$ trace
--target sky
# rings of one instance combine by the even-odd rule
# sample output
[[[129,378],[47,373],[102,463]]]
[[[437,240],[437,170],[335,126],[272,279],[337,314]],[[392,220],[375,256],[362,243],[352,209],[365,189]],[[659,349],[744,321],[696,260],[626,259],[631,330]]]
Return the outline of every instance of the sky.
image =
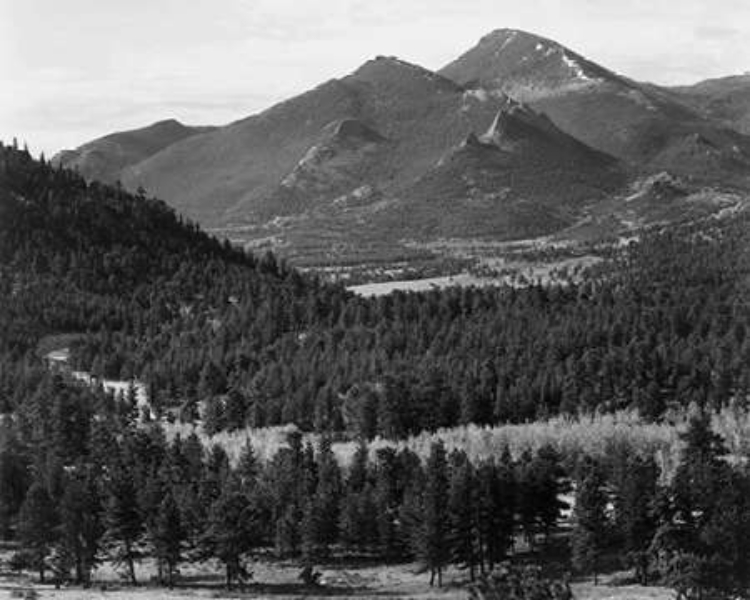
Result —
[[[26,141],[32,151],[51,154],[111,132],[145,126],[161,119],[176,118],[187,124],[224,124],[247,116],[334,77],[344,76],[375,55],[392,55],[437,70],[474,45],[480,37],[497,28],[519,28],[551,38],[607,67],[632,78],[663,84],[684,84],[750,70],[750,1],[744,0],[63,0],[0,0],[0,139]]]

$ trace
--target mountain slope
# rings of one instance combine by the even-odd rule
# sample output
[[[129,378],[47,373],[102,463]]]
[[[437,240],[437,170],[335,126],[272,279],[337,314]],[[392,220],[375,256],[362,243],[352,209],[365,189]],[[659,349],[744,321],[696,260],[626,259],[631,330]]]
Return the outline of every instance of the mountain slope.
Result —
[[[53,157],[52,162],[67,168],[75,169],[88,180],[97,180],[107,183],[113,183],[121,178],[123,169],[143,161],[168,146],[189,137],[212,130],[212,127],[189,127],[173,119],[158,122],[144,128],[111,134],[87,143],[74,150],[63,150]]]
[[[482,90],[500,90],[529,103],[547,114],[560,128],[593,147],[623,159],[658,170],[669,169],[681,174],[747,183],[750,170],[750,139],[707,119],[656,86],[643,85],[613,73],[554,41],[522,31],[502,29],[483,37],[476,46],[442,69],[440,73],[460,84]],[[711,170],[704,167],[706,159],[712,162]]]
[[[200,137],[188,139],[172,146],[128,170],[123,180],[131,189],[140,185],[205,223],[212,225],[254,221],[258,210],[267,214],[271,197],[280,194],[279,185],[297,170],[313,147],[325,143],[336,123],[350,119],[361,123],[388,141],[388,150],[366,179],[374,186],[385,190],[419,176],[450,147],[472,131],[489,127],[496,107],[466,95],[461,87],[429,71],[393,58],[380,57],[365,64],[350,76],[331,81],[268,110]],[[352,190],[363,183],[358,178]]]
[[[507,98],[488,131],[480,137],[471,134],[412,185],[400,192],[398,204],[378,217],[391,231],[420,238],[488,238],[496,240],[515,239],[549,234],[571,224],[582,214],[583,209],[618,191],[628,179],[626,173],[614,158],[592,149],[559,130],[548,118],[513,100]]]
[[[680,99],[709,117],[723,122],[741,133],[750,134],[750,72],[746,74],[707,80],[691,86],[685,86],[670,88]]]
[[[648,195],[625,211],[616,210],[628,195],[626,183],[665,171],[683,180],[692,190],[750,186],[750,140],[693,106],[675,91],[626,79],[553,41],[521,31],[496,30],[438,74],[392,57],[377,57],[343,78],[335,79],[248,118],[202,134],[185,137],[118,171],[127,189],[142,187],[231,241],[255,247],[269,247],[300,264],[316,266],[356,262],[412,260],[415,239],[434,237],[493,237],[504,240],[551,234],[585,221],[587,211],[606,205],[627,221],[642,222],[635,213],[653,200]],[[676,199],[669,214],[676,215],[683,200]],[[490,130],[481,140],[473,134]]]
[[[267,314],[281,307],[300,316],[314,294],[320,300],[319,315],[325,315],[334,304],[327,297],[342,298],[342,289],[322,285],[278,263],[272,255],[259,259],[203,233],[196,225],[187,223],[162,201],[126,193],[120,188],[86,182],[79,174],[33,160],[28,153],[0,146],[0,362],[5,351],[20,357],[33,350],[43,337],[64,334],[79,338],[82,347],[70,348],[72,360],[96,374],[119,379],[121,373],[141,374],[146,365],[155,382],[181,384],[198,374],[205,359],[200,349],[212,338],[219,322],[232,320],[232,330],[238,337],[250,334],[257,344],[269,344],[288,330],[302,326],[279,317],[271,320]],[[165,344],[188,345],[193,375],[178,376],[174,371],[176,363]],[[106,357],[91,368],[92,356],[98,354]],[[118,352],[112,348],[113,342],[122,346]]]

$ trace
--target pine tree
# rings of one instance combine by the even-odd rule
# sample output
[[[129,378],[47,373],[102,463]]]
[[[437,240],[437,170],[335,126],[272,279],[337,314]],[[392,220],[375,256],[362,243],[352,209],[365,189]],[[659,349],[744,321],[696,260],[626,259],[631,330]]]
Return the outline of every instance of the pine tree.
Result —
[[[607,498],[604,488],[604,482],[599,465],[591,459],[587,459],[582,466],[576,491],[576,500],[573,514],[574,524],[574,529],[571,540],[573,565],[581,572],[594,572],[594,584],[598,583],[598,562],[601,551],[605,546],[607,541],[607,516],[606,512]]]
[[[231,477],[224,486],[220,495],[211,506],[204,538],[204,543],[210,555],[219,559],[225,565],[226,585],[229,590],[235,582],[242,583],[247,575],[243,562],[243,556],[259,543],[257,514],[242,490],[239,482],[235,477]]]
[[[710,517],[703,525],[700,534],[704,555],[713,560],[710,568],[705,574],[705,587],[718,591],[723,595],[734,597],[745,597],[750,590],[750,474],[736,471],[726,475],[718,495],[714,498],[715,508]]]
[[[341,502],[339,525],[340,538],[342,542],[351,548],[363,549],[374,545],[378,539],[378,528],[377,511],[374,488],[368,483],[361,491],[346,491]]]
[[[204,363],[200,376],[198,387],[198,395],[200,399],[205,400],[225,393],[227,384],[225,372],[214,362],[209,360]]]
[[[167,491],[159,506],[154,528],[152,541],[154,549],[154,554],[158,561],[166,567],[166,583],[171,589],[174,585],[175,570],[182,559],[182,552],[185,535],[182,525],[179,509],[171,491]]]
[[[676,506],[685,522],[694,526],[697,531],[701,528],[701,521],[709,519],[715,508],[714,500],[730,468],[722,458],[728,453],[720,436],[712,431],[709,415],[702,413],[691,418],[687,431],[681,436],[684,446],[679,465],[674,477],[674,494]]]
[[[8,434],[0,451],[0,538],[9,538],[13,519],[22,505],[30,484],[30,478],[29,461],[27,455],[15,434]]]
[[[654,508],[658,489],[658,468],[653,457],[628,456],[625,460],[623,471],[620,475],[615,498],[615,507],[616,523],[624,544],[624,547],[630,562],[635,565],[637,578],[644,585],[648,583],[647,578],[646,551],[656,532],[657,525]]]
[[[113,550],[113,557],[116,565],[125,565],[128,578],[133,585],[137,584],[135,564],[140,557],[139,543],[141,539],[144,525],[137,500],[137,489],[134,482],[132,474],[123,464],[115,466],[108,483],[104,514],[104,520],[106,531],[106,538]]]
[[[98,556],[104,531],[101,518],[102,508],[98,492],[95,473],[90,470],[84,474],[72,476],[67,480],[59,509],[60,515],[58,555],[69,557],[71,565],[75,572],[75,583],[89,586],[91,579],[91,573],[98,563]]]
[[[243,487],[247,490],[254,486],[259,475],[260,471],[260,466],[253,446],[249,439],[245,443],[239,459],[236,472],[242,483]]]
[[[315,463],[315,468],[307,471],[312,471],[316,474],[313,494],[308,497],[304,507],[303,519],[301,524],[303,548],[308,563],[328,556],[329,546],[335,542],[337,538],[339,521],[339,510],[342,493],[341,475],[339,465],[332,450],[330,438],[324,436],[321,440]]]
[[[723,458],[727,451],[720,437],[712,431],[708,415],[700,414],[692,418],[683,439],[685,444],[679,465],[665,499],[659,503],[661,522],[649,549],[650,556],[663,581],[681,594],[700,598],[709,595],[728,597],[746,593],[750,580],[748,576],[750,549],[750,503],[747,499],[750,492],[750,481],[747,476],[735,471]]]
[[[274,537],[276,552],[282,556],[293,555],[298,552],[300,543],[300,523],[302,519],[302,501],[311,494],[309,481],[310,475],[305,472],[312,467],[304,456],[302,444],[302,435],[297,431],[292,431],[287,438],[287,446],[282,448],[276,453],[264,472],[264,486],[267,490],[272,514],[272,521],[275,525]]]
[[[317,562],[325,557],[325,553],[321,540],[323,537],[323,522],[315,496],[311,496],[303,501],[302,510],[302,517],[299,525],[302,550],[302,556],[305,566],[311,568]]]
[[[377,465],[375,471],[375,489],[373,493],[375,506],[375,515],[378,539],[381,548],[387,559],[395,558],[402,551],[398,527],[399,508],[401,501],[401,494],[399,488],[399,471],[396,453],[392,448],[384,448],[377,451]]]
[[[346,486],[347,492],[359,492],[364,488],[368,478],[368,457],[369,455],[367,443],[362,439],[357,443],[357,448],[353,456],[346,481]]]
[[[423,522],[420,534],[419,553],[420,558],[430,570],[430,586],[434,585],[436,575],[438,587],[442,587],[442,572],[450,557],[450,548],[448,538],[448,514],[447,497],[448,481],[446,455],[443,443],[439,441],[432,444],[425,471],[425,483],[423,505]]]
[[[56,537],[56,527],[58,516],[53,502],[49,495],[45,486],[36,480],[29,489],[18,516],[17,530],[20,543],[32,558],[33,566],[38,570],[40,582],[45,583],[46,561]]]
[[[522,454],[516,468],[518,485],[518,496],[517,501],[520,525],[525,538],[530,547],[534,547],[537,532],[539,527],[538,518],[540,511],[540,499],[537,493],[537,487],[538,479],[536,469],[537,465],[530,451],[526,450]]]
[[[216,443],[210,449],[201,473],[199,484],[199,497],[203,510],[207,511],[208,507],[218,498],[224,485],[230,474],[230,470],[229,459],[224,449]]]
[[[477,500],[477,484],[473,467],[464,453],[460,454],[451,470],[450,482],[448,493],[448,509],[450,528],[449,536],[452,552],[452,561],[462,567],[469,569],[471,582],[475,580],[475,570],[479,560],[480,552],[478,546],[479,539],[478,528],[479,507]]]
[[[202,415],[203,425],[203,430],[207,436],[214,436],[225,428],[226,424],[224,402],[223,398],[216,396],[208,396],[205,400],[204,410]]]
[[[484,570],[485,566],[491,571],[494,567],[505,559],[513,544],[515,529],[516,485],[514,464],[507,448],[501,456],[498,466],[492,461],[484,461],[477,470],[478,531],[480,546],[480,567]]]
[[[226,428],[230,431],[234,431],[244,427],[247,419],[247,404],[246,399],[242,392],[235,388],[231,388],[228,393],[224,405],[224,413],[223,418]]]
[[[562,493],[569,491],[562,483],[563,470],[560,464],[560,457],[555,449],[549,444],[539,449],[534,460],[534,469],[535,479],[534,490],[537,495],[538,519],[546,542],[552,530],[560,519],[563,509],[568,506],[559,499]]]

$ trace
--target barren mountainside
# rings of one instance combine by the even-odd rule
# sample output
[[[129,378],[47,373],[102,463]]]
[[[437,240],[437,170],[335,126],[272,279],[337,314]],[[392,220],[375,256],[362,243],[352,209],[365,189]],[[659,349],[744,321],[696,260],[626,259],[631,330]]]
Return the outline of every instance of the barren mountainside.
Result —
[[[741,133],[750,134],[750,72],[742,75],[706,80],[692,86],[675,87],[671,89],[680,99],[709,117],[720,120]]]
[[[309,153],[330,142],[331,131],[343,120],[358,121],[388,141],[388,150],[381,155],[377,165],[368,165],[366,182],[385,191],[417,177],[438,160],[444,151],[472,131],[488,128],[495,113],[495,107],[465,94],[461,87],[429,71],[393,58],[378,57],[345,78],[329,81],[311,91],[207,135],[174,145],[126,171],[122,180],[130,187],[141,185],[156,195],[170,199],[175,206],[211,225],[252,220],[260,207],[265,214],[271,197],[287,194],[281,182],[289,181]],[[334,185],[337,194],[355,189],[363,181],[356,177],[350,190]],[[353,153],[348,162],[369,158]]]
[[[141,187],[234,242],[265,245],[291,258],[316,261],[365,260],[386,247],[397,254],[412,242],[451,238],[503,241],[559,232],[610,209],[616,214],[630,213],[629,222],[643,222],[632,207],[654,215],[654,197],[620,211],[632,183],[660,172],[682,179],[691,190],[750,187],[750,137],[741,134],[743,97],[747,90],[743,77],[706,83],[687,89],[669,89],[630,80],[549,39],[518,30],[499,29],[482,38],[479,43],[437,73],[393,57],[379,56],[345,77],[330,80],[309,91],[242,120],[211,130],[187,128],[174,121],[107,137],[60,156],[62,164],[76,165],[86,178],[120,179],[130,191]],[[679,214],[680,199],[668,214]]]
[[[517,102],[507,99],[489,129],[480,137],[472,133],[460,144],[452,149],[432,168],[402,193],[400,202],[390,211],[383,211],[378,215],[392,230],[405,229],[404,223],[409,223],[408,233],[417,239],[464,237],[470,231],[474,236],[501,239],[545,235],[561,229],[580,217],[587,206],[598,202],[624,185],[626,173],[616,159],[590,148],[559,130],[548,118]]]
[[[212,130],[212,127],[192,127],[184,125],[176,120],[172,119],[158,122],[144,128],[112,134],[89,142],[74,150],[63,150],[53,157],[53,162],[68,168],[76,168],[86,179],[99,180],[106,183],[113,183],[121,178],[123,170],[148,158],[157,152],[188,137]]]
[[[543,111],[562,129],[593,147],[633,163],[708,179],[720,177],[747,184],[750,164],[750,139],[680,101],[671,93],[656,86],[642,84],[621,76],[548,39],[518,30],[500,29],[482,38],[476,46],[439,71],[460,85],[472,87],[482,93],[500,90]],[[705,169],[705,160],[711,161],[711,169]]]

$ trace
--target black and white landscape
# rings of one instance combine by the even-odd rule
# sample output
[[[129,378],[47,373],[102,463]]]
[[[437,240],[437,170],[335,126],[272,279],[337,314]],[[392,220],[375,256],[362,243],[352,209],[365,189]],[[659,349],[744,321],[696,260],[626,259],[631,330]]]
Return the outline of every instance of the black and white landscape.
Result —
[[[20,130],[4,130],[0,155],[0,593],[26,598],[298,598],[307,597],[520,600],[732,599],[750,597],[750,75],[715,76],[693,85],[657,85],[626,76],[545,36],[506,27],[492,31],[436,71],[390,56],[377,56],[348,73],[226,125],[187,125],[173,118],[92,139],[73,149],[30,152]]]

